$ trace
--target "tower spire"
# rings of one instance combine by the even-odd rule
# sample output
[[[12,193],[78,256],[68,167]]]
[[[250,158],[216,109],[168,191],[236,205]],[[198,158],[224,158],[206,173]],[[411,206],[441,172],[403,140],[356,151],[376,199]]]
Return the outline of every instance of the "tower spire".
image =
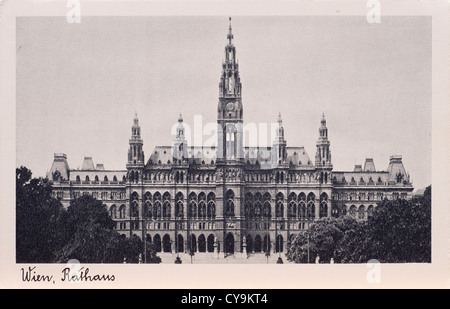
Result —
[[[316,157],[316,167],[319,166],[331,166],[331,159],[330,142],[328,139],[328,130],[326,124],[325,114],[323,113],[322,112],[321,125],[319,129],[319,137],[316,144],[317,148]]]
[[[237,60],[236,53],[236,49],[232,42],[234,37],[232,32],[231,21],[231,17],[229,17],[229,31],[227,37],[228,43],[225,47],[225,56],[222,65],[222,72],[219,87],[219,93],[221,98],[227,97],[225,98],[235,99],[241,97],[241,86],[239,74],[239,66]]]
[[[227,37],[228,41],[225,47],[225,52],[222,64],[222,70],[219,85],[219,98],[217,118],[221,133],[218,134],[218,141],[217,160],[230,160],[243,159],[244,155],[243,146],[243,131],[242,127],[243,119],[242,92],[242,86],[240,81],[239,70],[236,54],[236,48],[233,43],[233,37],[231,22],[231,17],[229,17],[229,27]]]
[[[129,141],[129,145],[130,147],[128,153],[128,165],[139,166],[144,165],[143,139],[141,138],[139,122],[137,116],[137,112],[135,112],[135,116],[133,120],[132,131],[131,137]]]
[[[185,137],[185,127],[184,129],[182,114],[180,113],[178,120],[178,125],[176,129],[176,136],[173,143],[172,149],[172,153],[173,159],[175,159],[180,160],[188,157],[188,154],[187,141]]]
[[[273,154],[272,158],[274,166],[276,166],[280,163],[285,161],[287,156],[286,147],[287,143],[284,137],[284,129],[282,123],[281,113],[279,111],[277,123],[278,121],[278,127],[276,132],[276,136],[273,142]]]

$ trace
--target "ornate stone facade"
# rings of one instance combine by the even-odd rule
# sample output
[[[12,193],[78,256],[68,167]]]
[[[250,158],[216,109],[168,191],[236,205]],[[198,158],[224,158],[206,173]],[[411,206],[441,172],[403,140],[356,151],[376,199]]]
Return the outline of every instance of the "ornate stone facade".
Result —
[[[300,231],[308,228],[312,221],[324,217],[350,215],[360,220],[367,220],[380,200],[384,199],[411,198],[413,188],[400,156],[391,156],[388,170],[376,171],[373,159],[367,159],[363,168],[358,164],[353,171],[334,171],[332,161],[325,116],[321,118],[314,165],[303,147],[287,147],[282,120],[279,114],[277,136],[269,148],[243,147],[243,116],[242,89],[232,31],[230,24],[219,88],[217,147],[195,147],[187,145],[181,114],[178,120],[177,134],[172,146],[159,146],[155,148],[146,163],[138,118],[133,121],[127,164],[125,170],[105,170],[102,164],[94,167],[92,158],[86,157],[81,170],[70,169],[65,154],[56,154],[48,176],[53,182],[55,196],[67,207],[73,199],[81,195],[88,194],[103,201],[111,216],[117,223],[116,228],[119,232],[130,236],[134,234],[148,239],[154,243],[158,251],[169,252],[220,252],[228,254],[285,251],[287,242]]]

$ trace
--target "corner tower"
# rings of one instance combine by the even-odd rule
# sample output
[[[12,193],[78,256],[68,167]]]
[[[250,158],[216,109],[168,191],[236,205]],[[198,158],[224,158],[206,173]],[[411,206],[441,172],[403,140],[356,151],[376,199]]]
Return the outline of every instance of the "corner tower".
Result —
[[[321,121],[321,125],[319,129],[319,137],[316,144],[317,149],[315,159],[315,165],[316,169],[320,174],[320,183],[329,183],[331,179],[331,171],[333,167],[331,161],[330,141],[328,139],[328,129],[327,129],[325,116],[323,113]]]
[[[136,113],[133,122],[131,139],[130,137],[129,141],[128,160],[127,167],[129,178],[131,182],[135,182],[139,181],[140,177],[142,177],[142,170],[144,167],[145,158],[144,157],[143,145],[143,141],[140,134],[140,130],[139,121]]]

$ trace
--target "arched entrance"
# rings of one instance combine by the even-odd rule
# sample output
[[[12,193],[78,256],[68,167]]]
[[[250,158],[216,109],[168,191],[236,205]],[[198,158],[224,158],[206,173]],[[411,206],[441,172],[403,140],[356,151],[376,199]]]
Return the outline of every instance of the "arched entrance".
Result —
[[[190,252],[195,253],[197,250],[197,245],[196,236],[193,234],[191,234],[190,241]]]
[[[269,235],[265,235],[264,238],[263,247],[263,251],[266,252],[270,252],[271,246],[270,241],[270,237]]]
[[[260,235],[256,235],[255,237],[254,244],[254,252],[258,252],[257,253],[261,252],[262,248],[262,241]]]
[[[212,234],[210,234],[207,239],[207,251],[210,252],[214,252],[214,235]]]
[[[180,253],[184,253],[184,239],[182,235],[180,234],[178,234],[177,239],[177,252]]]
[[[234,254],[234,237],[232,233],[228,233],[225,239],[225,253],[228,254]]]
[[[198,251],[201,252],[206,252],[206,239],[204,235],[202,233],[198,238]]]
[[[161,239],[159,234],[156,234],[153,239],[153,243],[155,247],[156,252],[161,252]]]
[[[254,252],[253,251],[253,240],[250,234],[246,236],[246,248],[248,253]]]
[[[163,237],[163,251],[166,252],[171,252],[171,245],[170,236],[167,234],[166,233]]]
[[[278,235],[277,237],[276,244],[276,252],[283,252],[283,239],[282,235]]]

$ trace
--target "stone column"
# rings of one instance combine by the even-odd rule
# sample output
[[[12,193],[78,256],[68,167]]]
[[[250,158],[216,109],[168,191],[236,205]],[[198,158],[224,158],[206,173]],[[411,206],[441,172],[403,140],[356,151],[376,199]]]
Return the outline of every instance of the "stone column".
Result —
[[[243,236],[243,241],[242,239],[243,243],[242,245],[243,247],[243,255],[246,259],[248,255],[247,256],[247,251],[246,238],[247,237]]]
[[[218,245],[218,241],[217,237],[215,237],[214,242],[214,258],[219,258]]]

